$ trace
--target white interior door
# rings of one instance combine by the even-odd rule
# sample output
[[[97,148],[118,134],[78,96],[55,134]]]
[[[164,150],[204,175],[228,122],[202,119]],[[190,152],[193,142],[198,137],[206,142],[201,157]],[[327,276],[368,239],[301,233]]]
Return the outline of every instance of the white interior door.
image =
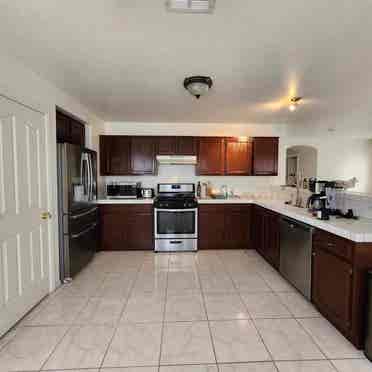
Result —
[[[0,335],[5,332],[48,293],[49,283],[49,254],[48,227],[49,223],[45,214],[47,210],[47,186],[46,157],[47,153],[46,138],[46,115],[0,96]]]

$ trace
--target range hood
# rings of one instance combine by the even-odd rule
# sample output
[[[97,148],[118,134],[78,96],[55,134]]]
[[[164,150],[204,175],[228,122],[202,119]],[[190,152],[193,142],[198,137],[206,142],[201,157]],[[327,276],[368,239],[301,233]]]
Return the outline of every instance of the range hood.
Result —
[[[156,158],[159,164],[178,165],[193,165],[197,164],[197,158],[196,156],[176,155],[157,155]]]

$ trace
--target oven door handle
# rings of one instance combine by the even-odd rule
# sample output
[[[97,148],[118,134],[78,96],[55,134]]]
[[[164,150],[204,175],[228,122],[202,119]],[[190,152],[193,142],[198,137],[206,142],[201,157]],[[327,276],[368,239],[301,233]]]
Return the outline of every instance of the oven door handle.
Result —
[[[155,208],[155,212],[197,212],[198,209],[197,208],[187,209],[161,209]]]

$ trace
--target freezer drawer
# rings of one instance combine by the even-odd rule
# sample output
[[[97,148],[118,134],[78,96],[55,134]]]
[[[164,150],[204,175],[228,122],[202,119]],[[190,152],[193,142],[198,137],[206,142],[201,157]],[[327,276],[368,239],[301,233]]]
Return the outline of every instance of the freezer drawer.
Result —
[[[312,242],[313,228],[307,225],[291,219],[283,217],[280,222],[280,271],[283,276],[307,298],[311,300],[311,279],[312,257]]]
[[[96,222],[86,227],[81,231],[64,236],[64,248],[61,260],[63,260],[61,276],[61,280],[65,282],[68,281],[72,278],[90,262],[98,248],[99,236],[99,224]]]

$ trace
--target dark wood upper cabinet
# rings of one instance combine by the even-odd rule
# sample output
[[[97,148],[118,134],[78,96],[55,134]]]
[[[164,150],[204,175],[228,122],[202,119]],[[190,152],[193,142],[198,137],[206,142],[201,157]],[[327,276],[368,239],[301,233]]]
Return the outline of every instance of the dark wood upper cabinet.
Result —
[[[179,155],[182,155],[193,156],[197,154],[196,143],[196,141],[194,137],[188,136],[183,136],[181,137],[177,137],[177,151]]]
[[[152,175],[156,173],[156,162],[155,158],[156,152],[156,142],[157,142],[155,137],[137,136],[133,136],[131,139],[131,174],[137,175],[141,175],[150,174]]]
[[[102,175],[124,175],[130,173],[130,156],[131,142],[130,137],[124,136],[100,136],[100,171]]]
[[[70,124],[71,126],[70,133],[71,143],[76,144],[81,146],[85,146],[85,127],[83,124],[76,121],[72,120]]]
[[[158,141],[158,145],[157,152],[158,155],[196,155],[196,148],[195,141],[194,137],[188,136],[177,136],[179,137],[171,136],[163,136],[161,137],[157,137]]]
[[[196,170],[197,175],[236,175],[246,176],[255,175],[277,175],[278,161],[278,138],[260,137],[241,141],[237,138],[213,137],[171,136],[100,136],[101,175],[137,175],[156,174],[157,168],[156,155],[197,155],[198,159]],[[81,133],[76,127],[76,137]]]
[[[57,111],[56,116],[56,129],[57,141],[58,143],[69,142],[70,140],[70,119],[65,115]]]
[[[56,115],[56,135],[58,144],[64,142],[78,145],[84,147],[85,145],[85,125],[72,117],[71,117],[57,110]]]
[[[200,175],[224,175],[225,171],[225,153],[224,138],[220,137],[199,137],[198,140],[198,158],[197,173]]]
[[[157,137],[158,143],[157,154],[160,155],[173,155],[177,154],[177,137],[169,136],[163,136],[161,137]]]
[[[239,141],[239,139],[233,138],[226,138],[225,141],[226,151],[225,174],[228,175],[246,175],[248,176],[252,174],[252,142],[249,140],[243,141]]]
[[[276,176],[278,173],[278,144],[279,142],[277,137],[253,137],[253,174],[258,176],[262,175],[271,176],[269,175]]]

